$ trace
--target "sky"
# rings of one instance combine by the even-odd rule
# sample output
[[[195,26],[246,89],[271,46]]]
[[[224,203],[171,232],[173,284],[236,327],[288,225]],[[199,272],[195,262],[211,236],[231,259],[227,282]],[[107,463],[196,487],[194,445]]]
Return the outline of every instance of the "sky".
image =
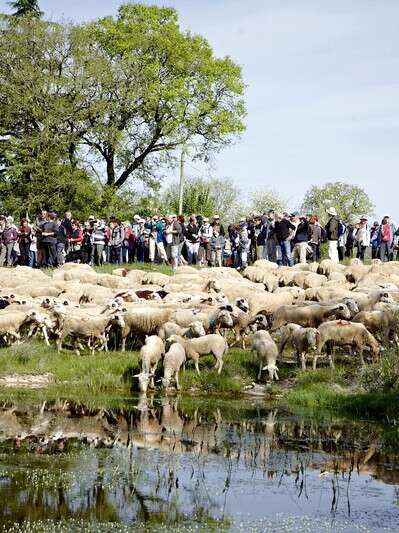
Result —
[[[173,6],[179,11],[181,28],[200,34],[207,38],[218,56],[228,55],[242,67],[244,80],[247,86],[245,97],[247,107],[246,130],[239,141],[214,158],[212,173],[219,177],[229,177],[245,192],[271,188],[281,194],[292,208],[297,208],[311,185],[340,180],[363,186],[376,206],[376,215],[390,214],[399,222],[399,34],[398,30],[399,4],[398,0],[323,0],[168,0],[143,3]],[[114,14],[122,1],[112,0],[38,0],[47,18],[83,21]],[[209,171],[196,162],[188,166],[189,173],[206,175]],[[5,1],[0,0],[1,12],[9,11]]]

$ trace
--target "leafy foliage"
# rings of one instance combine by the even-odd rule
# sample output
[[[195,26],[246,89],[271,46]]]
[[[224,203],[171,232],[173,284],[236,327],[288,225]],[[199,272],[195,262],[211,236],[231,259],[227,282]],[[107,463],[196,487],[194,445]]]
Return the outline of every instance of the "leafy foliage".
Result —
[[[372,215],[374,211],[374,206],[366,192],[361,187],[347,183],[341,182],[329,182],[322,186],[312,186],[310,190],[306,193],[302,206],[302,211],[309,213],[314,213],[318,215],[322,223],[326,222],[328,217],[326,210],[330,207],[335,207],[340,218],[347,222],[352,222],[353,217],[358,217],[363,214]]]
[[[205,38],[180,31],[177,14],[174,9],[138,4],[128,4],[120,7],[117,18],[109,17],[83,25],[56,24],[29,17],[2,17],[0,28],[0,83],[2,90],[0,106],[0,186],[5,198],[4,209],[11,210],[15,205],[26,204],[31,196],[29,209],[35,209],[58,197],[57,205],[73,208],[78,199],[74,191],[88,190],[84,204],[104,206],[110,201],[118,202],[117,190],[131,190],[132,181],[141,181],[146,189],[158,189],[162,174],[160,169],[175,164],[175,149],[188,141],[195,147],[195,157],[206,159],[226,145],[243,130],[244,105],[242,97],[244,88],[240,68],[228,58],[216,58]]]
[[[210,217],[217,212],[222,216],[224,221],[229,222],[234,220],[236,221],[241,209],[240,200],[241,193],[229,179],[214,179],[192,178],[186,180],[183,192],[183,213],[187,215],[196,214]],[[161,203],[162,209],[171,212],[177,212],[179,203],[179,187],[177,182],[170,185],[163,194]]]
[[[250,207],[251,211],[261,214],[270,209],[274,209],[274,210],[279,212],[287,210],[287,202],[276,192],[272,190],[259,190],[261,191],[256,191],[250,194]]]
[[[14,10],[13,17],[29,16],[28,17],[40,18],[43,14],[39,7],[37,0],[16,0],[8,2],[9,6]]]

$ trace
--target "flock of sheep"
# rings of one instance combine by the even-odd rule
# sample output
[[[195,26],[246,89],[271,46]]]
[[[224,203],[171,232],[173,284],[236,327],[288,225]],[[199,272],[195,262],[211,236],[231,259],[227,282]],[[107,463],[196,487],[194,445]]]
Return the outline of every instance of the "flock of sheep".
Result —
[[[188,360],[192,360],[198,373],[200,356],[213,354],[217,370],[220,374],[229,346],[239,345],[256,353],[259,366],[258,380],[266,369],[270,379],[278,379],[277,364],[287,346],[291,346],[301,367],[306,369],[306,360],[312,355],[314,369],[320,356],[327,355],[330,365],[334,366],[335,346],[345,346],[355,350],[364,365],[363,353],[377,361],[382,344],[397,343],[399,288],[399,262],[382,263],[376,259],[368,267],[356,259],[346,266],[326,260],[319,263],[299,264],[294,267],[280,267],[266,260],[260,260],[240,273],[230,268],[206,268],[180,267],[174,275],[117,268],[110,274],[98,274],[88,265],[69,263],[51,274],[25,267],[13,269],[0,268],[0,343],[5,346],[36,335],[49,344],[53,341],[60,352],[65,346],[78,352],[88,349],[93,353],[111,348],[125,350],[127,346],[140,348],[141,371],[137,376],[141,392],[155,386],[155,372],[163,359],[163,386],[170,387],[173,380],[179,389],[179,372]]]

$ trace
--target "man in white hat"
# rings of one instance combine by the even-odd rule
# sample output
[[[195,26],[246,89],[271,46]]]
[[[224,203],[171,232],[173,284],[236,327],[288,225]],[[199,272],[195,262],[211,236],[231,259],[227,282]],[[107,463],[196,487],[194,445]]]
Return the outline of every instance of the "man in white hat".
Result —
[[[329,259],[334,263],[338,263],[339,261],[337,242],[339,237],[339,221],[337,215],[336,209],[334,207],[330,207],[327,211],[327,214],[331,216],[325,227],[326,233],[327,233],[328,245],[329,245],[328,250]]]

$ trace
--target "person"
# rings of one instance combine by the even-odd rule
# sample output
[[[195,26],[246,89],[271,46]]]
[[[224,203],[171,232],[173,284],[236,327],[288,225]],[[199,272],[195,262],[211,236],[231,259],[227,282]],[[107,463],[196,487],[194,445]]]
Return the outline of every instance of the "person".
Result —
[[[35,227],[31,227],[31,239],[29,251],[29,266],[32,268],[38,268],[37,255],[37,240],[36,231]]]
[[[353,225],[353,223],[347,225],[346,230],[345,255],[344,253],[344,256],[349,258],[353,258],[353,250],[355,245],[356,239],[355,240],[356,233],[358,229],[358,225],[357,224]]]
[[[214,231],[210,240],[211,262],[212,267],[222,267],[222,259],[224,243],[224,236],[219,233],[219,228],[217,227],[212,230]]]
[[[68,248],[69,252],[72,256],[76,261],[82,261],[82,254],[81,250],[83,238],[83,232],[81,227],[78,221],[74,220],[71,223],[71,231],[68,238]]]
[[[365,253],[367,249],[370,245],[370,231],[367,223],[368,219],[366,215],[364,215],[360,218],[360,222],[355,236],[357,247],[357,258],[364,261]]]
[[[337,215],[336,209],[334,207],[330,207],[327,211],[327,213],[330,217],[325,227],[328,244],[328,255],[330,260],[335,263],[339,262],[338,250],[337,243],[339,235],[339,221]]]
[[[9,216],[5,218],[5,224],[3,230],[1,234],[2,244],[0,256],[0,267],[4,265],[5,262],[8,267],[13,266],[13,253],[15,244],[17,241],[18,235],[17,230],[15,226],[13,217]]]
[[[240,246],[240,242],[239,227],[232,224],[228,226],[228,235],[230,242],[231,253],[232,259],[232,266],[235,268],[239,268],[240,264],[240,258],[239,254]]]
[[[95,262],[98,266],[103,264],[103,254],[107,240],[107,228],[104,219],[100,219],[93,225],[93,231],[91,235],[92,248],[91,253],[91,258],[90,263],[93,265]]]
[[[124,236],[122,246],[122,262],[125,263],[131,262],[130,257],[133,249],[134,237],[132,229],[129,221],[122,222],[122,227]]]
[[[155,254],[156,249],[160,258],[164,263],[168,263],[167,255],[165,249],[163,240],[164,236],[164,226],[163,222],[159,219],[158,215],[154,215],[150,221],[145,224],[145,226],[149,231],[149,259],[152,264],[155,259]]]
[[[93,227],[89,219],[84,225],[82,233],[81,259],[83,263],[89,263],[91,256],[92,247],[91,236],[93,231]]]
[[[259,259],[264,259],[265,255],[266,235],[267,231],[266,227],[262,222],[262,216],[259,215],[255,217],[254,235],[256,248],[256,259],[261,260]]]
[[[176,270],[179,263],[179,251],[181,242],[183,238],[183,229],[181,224],[176,215],[172,215],[172,231],[171,258],[172,266],[173,270]]]
[[[197,264],[198,260],[198,255],[200,243],[199,229],[195,215],[191,215],[188,223],[185,229],[186,244],[187,252],[187,260],[189,265],[193,264]]]
[[[209,222],[209,218],[205,217],[204,218],[199,230],[199,239],[200,245],[199,250],[199,254],[198,258],[200,266],[206,266],[210,261],[210,240],[213,234],[213,230]]]
[[[123,240],[124,238],[123,229],[119,220],[115,220],[110,222],[109,226],[110,232],[109,244],[110,248],[110,263],[121,264],[121,253]]]
[[[72,232],[72,224],[68,230],[66,225],[61,222],[59,223],[57,237],[56,249],[57,265],[61,267],[64,263],[68,248],[68,239]]]
[[[239,224],[239,241],[240,263],[240,268],[245,269],[248,264],[248,256],[250,249],[251,241],[249,237],[248,228],[247,223],[245,218],[241,218]],[[223,240],[224,242],[224,237]]]
[[[296,230],[295,225],[284,214],[279,213],[276,215],[275,228],[276,238],[281,250],[281,258],[277,258],[277,263],[280,265],[284,265],[293,266],[293,261],[291,251],[291,244],[289,239],[290,233]]]
[[[266,249],[265,258],[272,262],[277,262],[277,240],[275,230],[275,211],[272,209],[270,209],[267,214],[266,233]]]
[[[338,220],[338,237],[337,244],[338,258],[341,262],[344,258],[345,251],[346,247],[347,235],[347,228],[346,224],[344,224],[342,220]]]
[[[322,229],[319,223],[317,215],[311,215],[309,221],[309,243],[312,250],[312,258],[313,262],[318,262],[320,255],[320,247],[322,239]]]
[[[45,254],[44,247],[42,247],[42,227],[48,220],[48,210],[42,209],[39,216],[37,218],[35,224],[36,231],[37,247],[37,261],[39,266],[42,266],[45,262]]]
[[[64,213],[64,218],[61,220],[60,225],[62,225],[65,229],[65,231],[61,233],[65,234],[67,240],[72,232],[72,212],[68,211]]]
[[[29,253],[31,241],[31,228],[27,219],[22,217],[18,231],[18,241],[20,252],[20,265],[25,266],[29,266]]]
[[[372,260],[378,258],[379,246],[380,246],[379,237],[379,225],[378,221],[374,221],[370,231],[370,240],[372,256]]]
[[[185,219],[184,215],[177,215],[177,220],[180,224],[181,228],[180,237],[179,235],[180,240],[178,254],[178,264],[181,265],[187,264],[186,260],[185,260],[182,251],[183,253],[183,248],[185,244],[185,237],[184,233],[185,223]]]
[[[48,220],[41,224],[41,247],[43,255],[42,256],[43,266],[50,268],[54,267],[56,264],[56,249],[58,230],[58,224],[57,222],[58,218],[57,214],[53,212],[48,215]]]
[[[213,220],[211,224],[212,230],[216,229],[217,233],[223,236],[224,238],[225,233],[223,225],[220,222],[220,216],[217,214],[215,214],[213,218]]]
[[[296,230],[295,235],[293,238],[294,247],[293,250],[293,256],[294,262],[297,257],[299,259],[299,263],[306,263],[307,251],[309,236],[309,222],[304,215],[300,215],[295,211],[294,216],[293,224],[296,225]]]
[[[379,236],[380,248],[379,257],[382,262],[385,262],[390,260],[394,235],[393,227],[390,221],[390,215],[385,215],[382,220],[379,230]]]

